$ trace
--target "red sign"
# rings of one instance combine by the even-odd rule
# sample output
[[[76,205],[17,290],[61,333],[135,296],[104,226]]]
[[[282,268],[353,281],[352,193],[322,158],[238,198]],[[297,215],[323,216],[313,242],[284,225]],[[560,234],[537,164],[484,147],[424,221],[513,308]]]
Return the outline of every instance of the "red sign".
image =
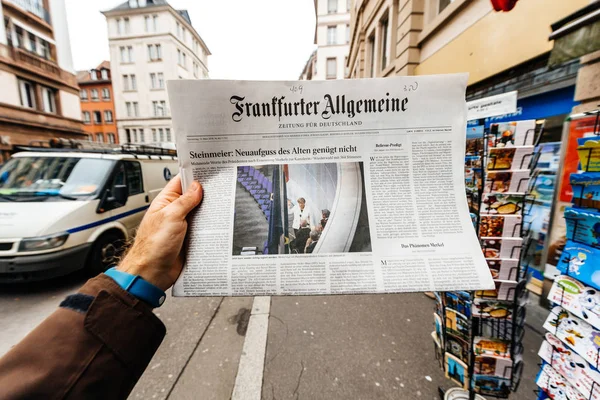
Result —
[[[569,135],[563,167],[559,196],[559,200],[565,202],[571,202],[572,200],[573,192],[569,180],[570,175],[578,171],[579,161],[579,157],[577,151],[578,144],[577,139],[582,138],[588,134],[593,133],[596,119],[595,116],[588,117],[570,121]]]
[[[507,12],[513,9],[515,6],[518,0],[491,0],[494,10],[498,12],[501,11]]]

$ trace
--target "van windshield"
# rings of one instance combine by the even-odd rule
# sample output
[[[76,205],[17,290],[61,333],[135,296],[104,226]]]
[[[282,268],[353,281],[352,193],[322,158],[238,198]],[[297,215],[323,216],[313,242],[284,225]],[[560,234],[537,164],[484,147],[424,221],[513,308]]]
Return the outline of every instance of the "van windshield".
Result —
[[[19,198],[26,198],[53,197],[66,200],[75,200],[86,199],[97,194],[103,184],[107,178],[114,163],[112,160],[89,158],[57,157],[17,157],[10,160],[0,168],[0,195],[2,199],[18,201]]]

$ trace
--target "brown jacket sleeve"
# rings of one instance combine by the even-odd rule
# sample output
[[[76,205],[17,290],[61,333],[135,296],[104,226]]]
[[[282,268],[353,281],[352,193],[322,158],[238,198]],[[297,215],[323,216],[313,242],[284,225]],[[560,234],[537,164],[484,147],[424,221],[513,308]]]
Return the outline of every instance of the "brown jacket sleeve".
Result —
[[[144,371],[165,335],[165,327],[148,306],[123,290],[110,278],[103,274],[88,281],[76,295],[69,296],[54,313],[43,322],[0,360],[0,399],[125,399]]]

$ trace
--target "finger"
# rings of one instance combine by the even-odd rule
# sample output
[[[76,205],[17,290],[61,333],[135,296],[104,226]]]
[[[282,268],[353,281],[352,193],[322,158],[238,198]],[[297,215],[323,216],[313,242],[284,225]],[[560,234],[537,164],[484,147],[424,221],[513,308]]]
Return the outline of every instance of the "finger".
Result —
[[[196,181],[193,181],[187,191],[177,199],[172,202],[168,207],[170,209],[180,217],[185,218],[189,212],[190,212],[201,202],[203,194],[202,186]]]
[[[179,197],[182,193],[182,185],[180,173],[175,176],[169,182],[163,189],[161,193],[174,193],[178,195]]]

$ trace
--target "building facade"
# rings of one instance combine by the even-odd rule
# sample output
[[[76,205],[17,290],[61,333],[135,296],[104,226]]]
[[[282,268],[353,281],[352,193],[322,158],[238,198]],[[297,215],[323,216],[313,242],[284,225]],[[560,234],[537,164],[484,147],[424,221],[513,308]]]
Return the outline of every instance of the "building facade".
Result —
[[[186,10],[176,10],[164,0],[130,0],[117,7],[103,13],[107,19],[111,61],[112,81],[119,139],[121,143],[151,144],[172,147],[175,141],[174,133],[172,129],[169,103],[166,88],[166,81],[178,79],[204,79],[208,77],[208,63],[209,49],[192,25],[189,15]]]
[[[0,0],[0,7],[0,85],[0,163],[6,160],[17,145],[27,145],[34,141],[47,141],[53,138],[85,139],[86,135],[83,130],[79,100],[79,91],[73,67],[64,0]]]
[[[317,50],[310,56],[299,79],[307,80],[344,79],[346,75],[346,61],[348,53],[350,34],[350,9],[352,0],[317,0],[315,5],[317,17],[316,38]]]
[[[114,96],[111,79],[110,62],[104,61],[97,67],[88,71],[77,71],[77,79],[80,89],[80,97],[82,113],[82,120],[84,124],[84,129],[88,136],[88,140],[100,143],[118,144],[117,125],[115,117]]]

